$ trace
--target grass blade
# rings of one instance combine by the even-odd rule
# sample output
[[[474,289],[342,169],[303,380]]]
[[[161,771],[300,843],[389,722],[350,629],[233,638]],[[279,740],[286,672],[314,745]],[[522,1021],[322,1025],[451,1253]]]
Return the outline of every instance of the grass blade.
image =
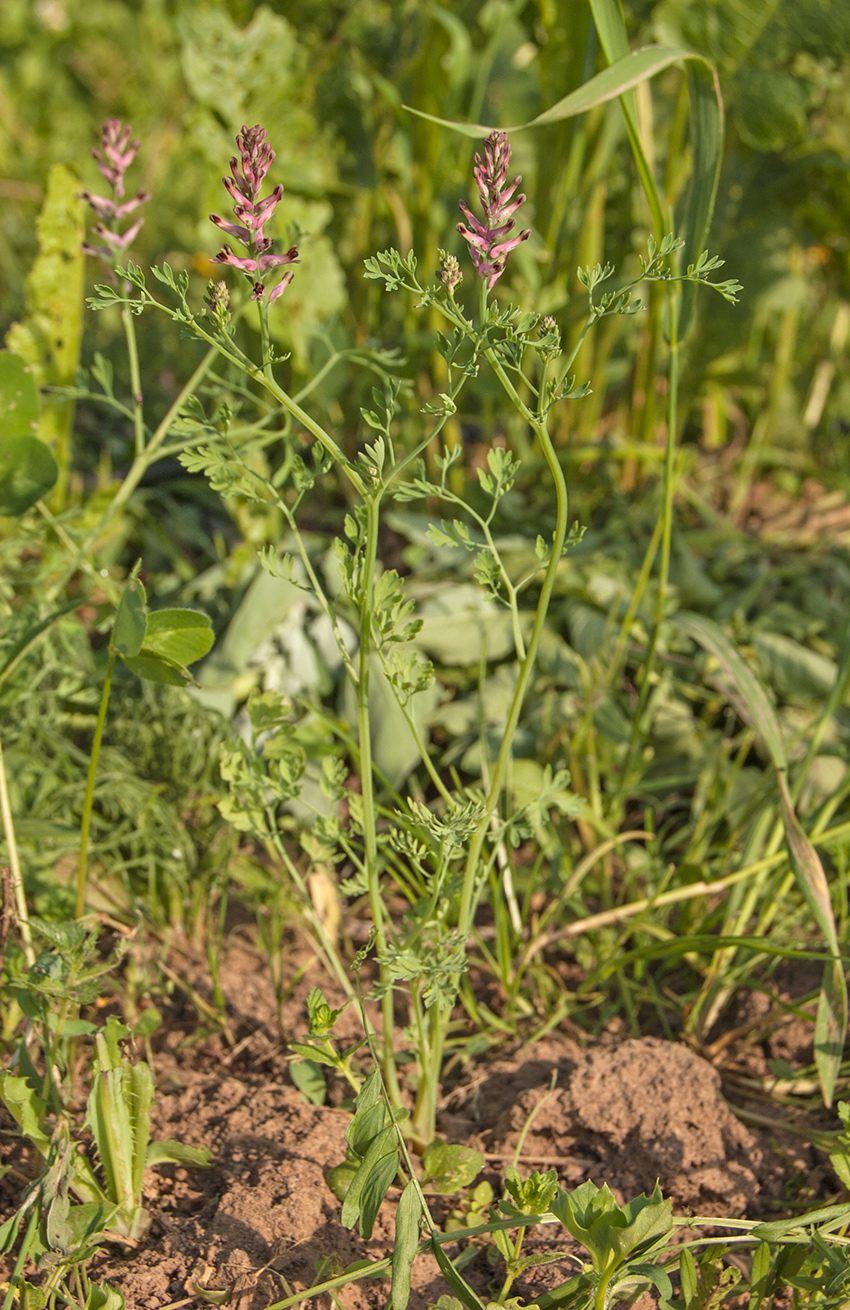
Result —
[[[778,719],[774,708],[761,684],[718,624],[703,616],[692,613],[680,613],[673,617],[672,622],[718,660],[729,683],[735,707],[742,716],[760,735],[770,755],[775,768],[784,771],[787,767],[787,757]]]
[[[787,756],[776,712],[760,682],[718,625],[705,617],[693,614],[680,614],[673,620],[678,628],[689,635],[718,660],[731,685],[732,697],[738,711],[759,733],[770,755],[776,771],[786,838],[796,879],[832,956],[825,966],[815,1026],[815,1060],[825,1105],[831,1104],[841,1063],[848,1016],[848,1000],[828,882],[820,858],[798,820],[787,782]]]
[[[696,261],[706,246],[718,186],[724,141],[724,110],[717,72],[710,64],[691,58],[686,65],[690,102],[690,127],[692,150],[691,180],[682,222],[683,247],[680,261],[685,268]],[[685,283],[682,288],[679,321],[680,336],[684,341],[692,318],[696,286],[692,283]]]
[[[796,816],[784,771],[777,773],[786,836],[797,880],[815,919],[828,944],[833,957],[825,966],[816,1016],[814,1043],[815,1062],[825,1104],[831,1105],[842,1060],[848,1017],[848,997],[828,883],[819,857]]]

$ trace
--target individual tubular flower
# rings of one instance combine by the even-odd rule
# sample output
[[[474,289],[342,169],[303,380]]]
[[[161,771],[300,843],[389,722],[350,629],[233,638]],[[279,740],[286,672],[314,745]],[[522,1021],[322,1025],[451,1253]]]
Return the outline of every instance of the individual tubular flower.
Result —
[[[258,125],[251,128],[244,126],[236,139],[241,157],[230,160],[231,177],[223,178],[224,186],[233,200],[234,223],[211,213],[210,218],[215,225],[247,249],[247,256],[236,255],[227,243],[213,259],[214,263],[237,268],[253,282],[252,299],[261,300],[266,297],[269,305],[280,296],[292,280],[294,273],[290,268],[269,291],[264,278],[272,269],[300,262],[297,247],[293,245],[284,255],[271,253],[273,242],[264,231],[283,195],[283,187],[279,184],[263,199],[260,195],[262,185],[274,159],[274,154],[267,140],[265,130]]]
[[[479,277],[486,281],[488,290],[492,288],[504,270],[508,254],[531,235],[528,229],[512,237],[515,221],[513,216],[526,199],[524,194],[514,197],[522,179],[518,175],[507,186],[507,172],[511,155],[511,148],[506,133],[495,131],[484,141],[484,155],[475,154],[474,175],[478,188],[485,219],[483,224],[462,200],[459,204],[468,224],[458,224],[458,230],[467,242]]]
[[[127,250],[143,226],[144,218],[138,218],[126,231],[120,232],[117,226],[151,197],[141,190],[131,199],[125,200],[125,173],[134,159],[139,148],[139,142],[130,139],[130,125],[124,125],[117,119],[108,119],[102,126],[101,149],[93,148],[91,152],[101,173],[112,188],[112,198],[84,191],[79,194],[93,209],[100,220],[93,230],[95,235],[106,242],[106,247],[85,243],[82,250],[113,263],[118,253]]]

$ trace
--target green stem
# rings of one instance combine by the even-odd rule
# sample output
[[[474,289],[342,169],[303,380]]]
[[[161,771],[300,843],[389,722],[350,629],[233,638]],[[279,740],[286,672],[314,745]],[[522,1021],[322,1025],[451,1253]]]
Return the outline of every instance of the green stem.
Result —
[[[16,841],[13,817],[9,798],[2,746],[0,743],[0,811],[7,848],[11,881],[17,916],[25,958],[30,968],[35,962],[35,951],[33,946],[26,899]]]
[[[76,891],[75,917],[79,919],[84,914],[86,897],[88,848],[96,774],[105,722],[116,655],[116,651],[111,645],[109,654],[104,683],[91,751],[82,816],[80,835],[80,851]]]
[[[122,309],[122,319],[127,347],[132,397],[132,408],[135,442],[135,453],[137,458],[143,455],[145,448],[145,431],[143,407],[143,399],[137,342],[132,314],[128,305]]]
[[[381,897],[376,824],[376,807],[372,758],[370,708],[371,625],[374,606],[374,583],[377,558],[380,503],[380,497],[365,498],[366,520],[366,542],[360,567],[360,617],[357,694],[357,710],[366,872],[369,899],[377,953],[380,961],[386,950],[387,941],[384,908]],[[394,1105],[400,1105],[400,1092],[394,1060],[394,1019],[393,996],[385,964],[380,963],[381,982],[386,986],[382,1002],[383,1036],[383,1073]]]
[[[62,591],[94,543],[115,515],[126,503],[135,490],[147,470],[155,461],[155,456],[168,434],[181,408],[189,396],[193,394],[208,371],[218,353],[213,347],[206,354],[178,394],[152,435],[146,447],[136,456],[126,477],[95,526],[86,536],[63,575],[49,590],[47,600],[53,600]]]
[[[507,394],[538,437],[555,486],[557,513],[551,555],[544,577],[533,626],[525,656],[520,665],[519,677],[509,712],[501,747],[494,768],[483,816],[471,840],[465,868],[458,926],[461,938],[465,940],[470,932],[475,909],[475,893],[482,847],[504,784],[511,757],[512,746],[524,700],[533,673],[538,647],[543,631],[568,529],[568,496],[566,482],[545,419],[532,413],[519,396],[494,352],[487,351],[487,357]]]
[[[651,690],[669,586],[669,577],[672,546],[673,508],[676,473],[675,461],[678,420],[679,353],[678,320],[680,293],[672,293],[670,300],[669,339],[669,390],[664,475],[661,546],[658,586],[653,627],[629,745],[621,773],[621,793],[629,786],[631,769],[641,732],[642,720]]]

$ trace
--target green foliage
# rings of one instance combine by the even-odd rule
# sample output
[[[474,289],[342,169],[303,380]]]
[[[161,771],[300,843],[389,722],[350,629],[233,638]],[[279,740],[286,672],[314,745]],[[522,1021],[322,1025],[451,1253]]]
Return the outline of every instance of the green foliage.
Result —
[[[39,428],[39,401],[33,368],[19,355],[7,352],[0,354],[0,515],[20,516],[53,488],[58,476],[58,464],[47,444],[33,434]]]
[[[6,334],[6,347],[20,355],[31,366],[40,387],[61,388],[72,387],[80,361],[83,328],[84,258],[82,247],[85,232],[84,205],[79,193],[79,179],[72,169],[63,164],[54,164],[49,171],[44,204],[36,224],[40,251],[27,278],[26,315],[22,321],[13,323]],[[55,454],[61,474],[59,503],[62,507],[70,466],[74,408],[73,400],[55,392],[45,395],[39,423],[39,436]]]

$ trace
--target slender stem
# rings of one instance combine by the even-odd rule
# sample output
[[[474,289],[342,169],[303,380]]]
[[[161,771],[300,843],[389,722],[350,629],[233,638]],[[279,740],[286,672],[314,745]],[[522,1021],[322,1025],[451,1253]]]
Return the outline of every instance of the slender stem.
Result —
[[[130,372],[132,399],[132,407],[135,441],[135,453],[138,458],[145,452],[145,431],[143,405],[143,399],[137,342],[132,312],[126,304],[122,310],[122,319],[127,347]]]
[[[674,493],[676,480],[675,460],[678,419],[679,354],[678,321],[680,294],[674,292],[670,298],[669,333],[669,390],[664,475],[661,546],[658,586],[653,627],[627,753],[621,772],[621,794],[629,786],[631,769],[641,730],[642,721],[652,686],[660,636],[668,593],[672,542]]]
[[[461,938],[466,939],[470,933],[475,907],[475,892],[478,881],[478,867],[485,838],[502,789],[510,762],[513,742],[525,696],[529,686],[568,529],[568,496],[566,482],[545,419],[532,413],[521,399],[494,352],[487,351],[487,357],[502,385],[517,409],[531,426],[539,440],[555,486],[557,513],[551,555],[544,577],[535,617],[524,660],[520,664],[519,675],[485,804],[485,812],[470,842],[465,870],[458,925]]]
[[[2,747],[0,743],[0,812],[8,852],[9,866],[16,911],[24,953],[28,966],[32,967],[35,961],[35,951],[33,945],[22,875],[16,841],[13,817],[9,798]]]
[[[127,502],[147,470],[155,461],[155,455],[165,440],[181,408],[189,396],[193,394],[208,371],[218,352],[213,347],[205,355],[178,394],[152,435],[145,449],[137,454],[126,477],[95,526],[90,531],[77,549],[76,554],[60,579],[49,588],[48,600],[55,599],[83,560],[92,545],[115,515]]]
[[[366,541],[360,567],[360,619],[357,694],[357,710],[366,871],[369,901],[379,961],[386,950],[387,941],[384,908],[381,897],[376,822],[376,808],[372,759],[370,708],[371,625],[374,606],[374,586],[378,541],[380,498],[375,496],[365,499],[366,519]],[[383,1036],[383,1072],[394,1104],[400,1104],[400,1093],[394,1059],[394,1013],[392,988],[387,984],[382,1000]],[[382,983],[389,984],[385,964],[379,964]]]
[[[82,816],[80,835],[80,851],[76,891],[75,917],[79,918],[84,914],[87,882],[87,867],[89,836],[93,804],[95,780],[107,710],[116,655],[116,649],[110,647],[104,683],[91,751]]]

